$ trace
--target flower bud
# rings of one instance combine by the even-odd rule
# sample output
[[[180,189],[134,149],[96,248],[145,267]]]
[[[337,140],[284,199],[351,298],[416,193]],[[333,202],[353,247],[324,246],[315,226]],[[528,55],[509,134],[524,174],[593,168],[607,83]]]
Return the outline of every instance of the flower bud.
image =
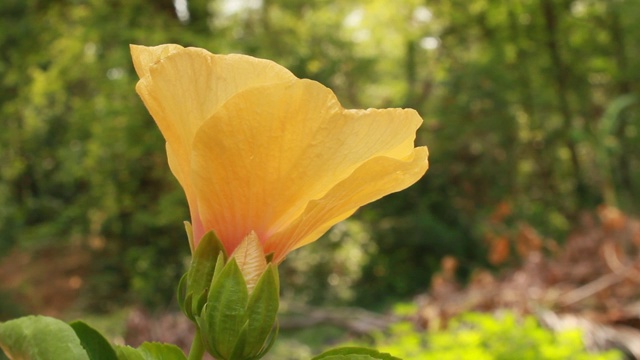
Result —
[[[200,315],[196,319],[205,346],[210,354],[220,360],[243,359],[259,359],[269,350],[277,334],[277,327],[276,318],[279,305],[279,282],[276,264],[270,263],[259,278],[252,292],[250,293],[245,279],[236,259],[232,256],[228,263],[214,275],[207,299]]]

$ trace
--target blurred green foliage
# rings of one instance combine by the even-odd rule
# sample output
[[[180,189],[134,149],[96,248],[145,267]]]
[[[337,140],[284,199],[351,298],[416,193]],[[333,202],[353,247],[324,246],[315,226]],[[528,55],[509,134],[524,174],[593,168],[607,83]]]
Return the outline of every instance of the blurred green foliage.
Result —
[[[639,1],[553,0],[450,0],[444,1],[390,0],[187,0],[3,0],[0,7],[0,255],[16,247],[26,249],[73,241],[93,251],[92,275],[84,290],[86,307],[104,309],[129,300],[153,306],[168,304],[189,251],[181,222],[189,217],[184,197],[166,164],[162,137],[134,91],[136,79],[129,56],[128,43],[151,45],[173,42],[221,53],[237,52],[272,59],[292,70],[298,76],[317,80],[333,89],[346,107],[415,107],[426,120],[416,142],[429,145],[431,168],[424,179],[411,188],[364,208],[352,222],[336,229],[324,239],[292,255],[282,281],[302,290],[301,298],[314,302],[358,302],[372,307],[425,289],[443,254],[461,259],[461,276],[486,261],[481,241],[489,230],[512,234],[518,221],[527,221],[546,235],[561,238],[579,211],[606,202],[634,212],[640,183],[638,92],[640,49]],[[497,223],[487,221],[499,206],[506,203],[512,212]]]
[[[472,359],[483,360],[561,360],[569,359],[614,360],[625,358],[621,352],[613,350],[602,352],[590,352],[585,349],[582,332],[578,329],[553,332],[543,326],[532,316],[519,317],[509,311],[497,314],[477,313],[469,312],[450,320],[447,330],[419,330],[411,321],[403,321],[395,324],[385,331],[375,333],[370,337],[341,344],[344,340],[350,338],[348,333],[332,327],[318,327],[302,330],[295,334],[283,333],[267,358],[272,359],[304,360],[309,358],[311,354],[321,352],[327,349],[327,344],[333,344],[329,347],[350,346],[363,346],[373,348],[381,352],[386,352],[403,359],[446,360]],[[395,307],[396,313],[410,316],[416,313],[415,305],[399,303]]]
[[[495,316],[490,314],[474,313],[464,314],[453,320],[446,331],[417,332],[411,322],[403,322],[392,326],[388,333],[375,335],[375,346],[380,352],[387,352],[404,359],[444,360],[453,359],[503,360],[553,360],[576,359],[608,360],[623,359],[622,353],[611,351],[600,353],[590,353],[585,350],[580,329],[570,330],[554,333],[543,327],[531,315],[519,320],[514,314],[506,312]]]

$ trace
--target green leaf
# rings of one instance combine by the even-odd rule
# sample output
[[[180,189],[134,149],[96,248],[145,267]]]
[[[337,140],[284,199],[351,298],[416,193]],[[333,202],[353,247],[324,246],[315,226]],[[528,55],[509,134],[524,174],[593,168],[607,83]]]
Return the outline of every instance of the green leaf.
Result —
[[[204,328],[201,328],[203,338],[208,338],[205,342],[211,347],[210,350],[219,353],[222,357],[227,358],[232,352],[238,339],[240,332],[246,321],[246,309],[248,301],[248,290],[244,279],[235,259],[231,259],[220,272],[213,282],[209,292],[206,306],[203,309],[202,315]]]
[[[81,344],[80,340],[72,328],[64,322],[54,318],[42,316],[27,316],[0,324],[0,346],[7,355],[13,359],[38,360],[90,360],[89,356]]]
[[[600,136],[604,137],[606,135],[613,135],[616,124],[619,120],[619,116],[622,111],[629,106],[634,104],[637,100],[636,96],[632,94],[625,94],[617,97],[610,102],[605,111],[598,126],[598,130],[600,131]]]
[[[88,354],[90,360],[118,360],[117,356],[114,350],[107,340],[96,330],[85,323],[81,321],[76,321],[69,324],[80,340],[81,344]]]
[[[327,351],[311,359],[314,360],[403,360],[386,353],[381,353],[375,350],[371,349],[356,347],[344,347]]]
[[[136,349],[128,346],[117,346],[116,350],[119,360],[188,360],[181,349],[176,346],[171,344],[153,343],[146,342]]]
[[[118,359],[119,360],[145,360],[144,356],[135,349],[129,346],[116,346],[115,349]]]
[[[187,360],[185,355],[180,348],[172,344],[155,343],[145,342],[137,350],[144,355],[145,360]]]
[[[273,329],[276,321],[279,303],[278,273],[275,264],[269,264],[267,268],[258,281],[254,290],[249,299],[247,308],[248,330],[249,337],[247,341],[245,354],[256,354],[266,347],[266,341]]]

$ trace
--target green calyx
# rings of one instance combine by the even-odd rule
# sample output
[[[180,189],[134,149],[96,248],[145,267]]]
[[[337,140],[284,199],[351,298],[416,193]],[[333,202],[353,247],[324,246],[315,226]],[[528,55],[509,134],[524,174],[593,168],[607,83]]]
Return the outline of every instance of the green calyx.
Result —
[[[207,350],[216,358],[222,360],[247,360],[260,359],[270,348],[277,334],[277,327],[276,318],[279,305],[279,282],[277,268],[274,264],[269,264],[251,293],[248,292],[246,282],[234,258],[233,258],[215,273],[201,316],[196,318],[199,327]]]
[[[270,348],[278,334],[277,313],[279,306],[279,278],[276,264],[269,262],[251,291],[236,259],[227,255],[223,245],[213,232],[209,232],[200,241],[194,252],[189,270],[182,278],[178,287],[178,302],[185,315],[196,323],[201,335],[203,344],[209,353],[219,360],[250,360],[262,358]]]

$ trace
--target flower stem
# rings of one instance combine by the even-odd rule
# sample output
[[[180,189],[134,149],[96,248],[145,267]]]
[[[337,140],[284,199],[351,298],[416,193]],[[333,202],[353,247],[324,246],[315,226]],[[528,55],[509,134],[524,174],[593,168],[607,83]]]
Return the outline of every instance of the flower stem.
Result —
[[[200,329],[196,329],[196,332],[192,342],[188,357],[188,360],[202,360],[202,358],[204,354],[205,349],[204,348],[203,343],[201,338]]]

